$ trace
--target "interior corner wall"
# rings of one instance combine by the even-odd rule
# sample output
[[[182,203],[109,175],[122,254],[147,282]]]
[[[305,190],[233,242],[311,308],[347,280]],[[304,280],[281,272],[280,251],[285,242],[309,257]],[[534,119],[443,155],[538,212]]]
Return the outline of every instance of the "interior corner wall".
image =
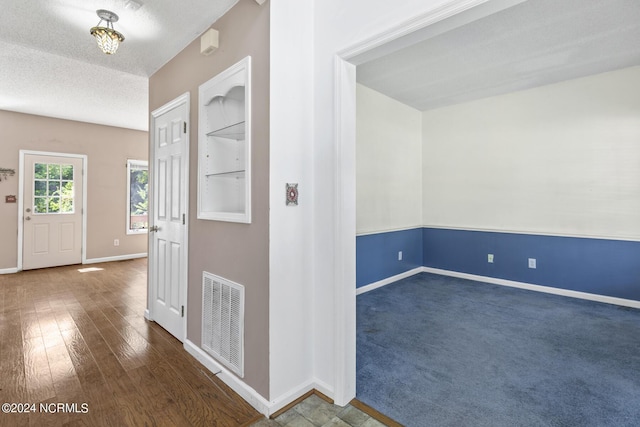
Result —
[[[210,56],[200,55],[200,37],[196,39],[150,78],[149,104],[152,111],[186,92],[191,93],[190,121],[189,240],[187,339],[197,346],[201,346],[202,290],[202,276],[204,270],[245,286],[244,382],[264,397],[269,398],[269,154],[269,37],[270,1],[261,6],[252,0],[239,0],[237,4],[211,26],[220,33],[220,47]],[[198,111],[198,90],[201,85],[248,55],[252,56],[252,174],[252,222],[247,224],[197,219]]]
[[[356,278],[358,287],[422,266],[422,115],[419,111],[358,83],[356,94]]]
[[[86,256],[87,260],[147,253],[147,235],[126,235],[127,173],[127,159],[148,160],[148,132],[13,112],[0,110],[0,126],[3,130],[3,140],[0,146],[0,167],[14,169],[16,174],[0,181],[0,239],[3,243],[0,247],[0,269],[16,269],[17,263],[18,203],[5,203],[5,195],[18,195],[19,179],[19,151],[24,150],[79,154],[86,154],[88,166],[87,187],[87,215]],[[116,248],[113,244],[115,238],[121,242]]]
[[[640,178],[640,66],[423,112],[423,184],[424,266],[635,300],[640,300],[640,226]],[[528,268],[528,258],[536,258],[537,268]],[[494,253],[494,263],[487,263],[487,253]]]

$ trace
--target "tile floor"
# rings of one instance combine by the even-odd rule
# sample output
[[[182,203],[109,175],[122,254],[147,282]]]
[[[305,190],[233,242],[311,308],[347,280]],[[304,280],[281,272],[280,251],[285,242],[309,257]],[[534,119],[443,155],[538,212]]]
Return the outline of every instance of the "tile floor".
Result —
[[[350,405],[343,407],[330,404],[316,395],[312,395],[307,398],[286,412],[274,419],[264,419],[252,425],[252,427],[352,427],[383,427],[386,425],[371,417],[367,414]]]

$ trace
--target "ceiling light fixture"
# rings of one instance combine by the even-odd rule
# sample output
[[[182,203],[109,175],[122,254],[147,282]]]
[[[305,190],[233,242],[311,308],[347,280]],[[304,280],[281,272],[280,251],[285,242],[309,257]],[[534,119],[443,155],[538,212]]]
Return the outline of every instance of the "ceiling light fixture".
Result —
[[[118,15],[113,12],[107,10],[99,9],[96,12],[100,20],[98,24],[90,29],[90,34],[94,36],[100,49],[106,54],[114,54],[117,50],[121,42],[124,41],[124,36],[113,28],[113,23],[118,21],[119,19]],[[106,22],[106,26],[100,26],[104,20]]]

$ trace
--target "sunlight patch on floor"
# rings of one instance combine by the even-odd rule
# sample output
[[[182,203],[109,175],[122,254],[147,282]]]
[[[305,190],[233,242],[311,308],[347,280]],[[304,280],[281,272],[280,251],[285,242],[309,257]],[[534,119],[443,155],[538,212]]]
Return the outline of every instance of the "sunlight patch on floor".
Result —
[[[90,272],[105,270],[103,269],[105,268],[92,267],[88,267],[86,268],[82,268],[77,270],[81,273]]]

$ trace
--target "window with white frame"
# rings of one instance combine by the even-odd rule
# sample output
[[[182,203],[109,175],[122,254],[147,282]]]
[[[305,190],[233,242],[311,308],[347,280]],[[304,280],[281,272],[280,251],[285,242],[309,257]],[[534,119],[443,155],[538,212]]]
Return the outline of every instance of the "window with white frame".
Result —
[[[148,205],[149,201],[148,196],[149,183],[148,176],[148,162],[139,160],[127,160],[127,234],[133,234],[146,233],[148,228]]]

